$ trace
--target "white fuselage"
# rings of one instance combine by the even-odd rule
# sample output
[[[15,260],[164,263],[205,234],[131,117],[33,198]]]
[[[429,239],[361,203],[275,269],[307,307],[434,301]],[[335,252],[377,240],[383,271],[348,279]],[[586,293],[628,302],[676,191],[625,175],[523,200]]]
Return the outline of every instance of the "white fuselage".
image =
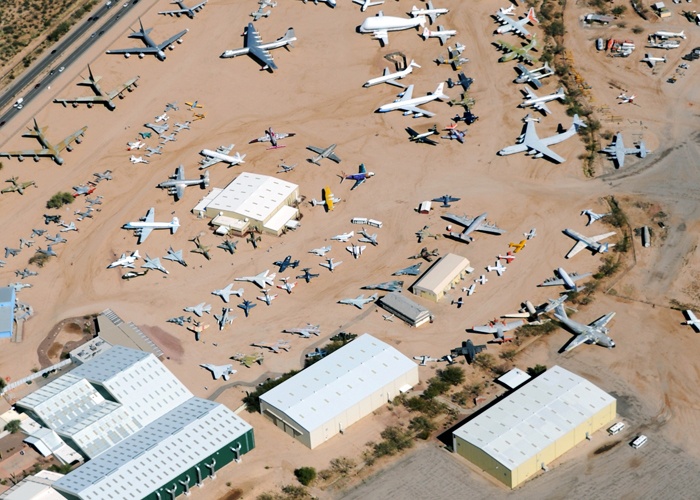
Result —
[[[417,106],[431,102],[440,98],[441,96],[437,94],[432,94],[405,100],[401,100],[383,105],[378,108],[377,112],[387,112],[392,111],[403,108],[407,106]]]
[[[564,282],[567,289],[573,290],[577,290],[577,287],[574,282],[569,275],[563,268],[559,267],[557,270],[557,272],[561,278]]]
[[[379,77],[368,80],[362,87],[371,87],[371,86],[386,82],[390,80],[396,80],[401,79],[413,72],[413,65],[409,65],[406,69],[392,73],[383,75]]]
[[[426,21],[425,16],[420,15],[412,18],[405,18],[390,16],[373,16],[365,19],[359,28],[360,33],[372,33],[378,31],[397,31],[409,29],[424,25]]]
[[[658,31],[654,33],[655,38],[656,37],[663,38],[677,38],[686,39],[686,36],[683,31],[677,33],[673,32],[665,31]]]
[[[527,99],[520,104],[519,107],[524,107],[531,106],[538,103],[544,103],[555,100],[560,99],[564,99],[565,95],[562,93],[557,92],[557,93],[552,94],[545,96],[538,97]]]
[[[286,46],[298,39],[294,37],[290,39],[283,39],[261,44],[259,45],[259,49],[266,51]],[[237,49],[227,50],[220,56],[223,58],[232,58],[237,56],[249,54],[250,49],[247,47]]]
[[[207,149],[203,149],[200,154],[208,158],[216,159],[234,165],[244,163],[243,159],[246,155],[241,155],[237,153],[233,156],[214,151]]]
[[[174,233],[180,225],[178,217],[173,217],[173,220],[170,222],[153,222],[139,221],[127,222],[124,226],[125,229],[170,229]]]

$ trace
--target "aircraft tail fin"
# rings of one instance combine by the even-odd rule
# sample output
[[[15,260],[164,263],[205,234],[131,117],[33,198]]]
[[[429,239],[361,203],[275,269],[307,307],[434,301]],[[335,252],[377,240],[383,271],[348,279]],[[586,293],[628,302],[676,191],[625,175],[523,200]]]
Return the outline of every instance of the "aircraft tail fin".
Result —
[[[587,126],[579,117],[577,113],[573,118],[572,125],[572,129],[576,132],[578,132],[580,128],[583,128]]]
[[[565,308],[560,303],[554,310],[554,314],[557,319],[568,319],[568,317],[566,313]]]
[[[643,141],[642,140],[639,144],[639,156],[642,158],[646,157],[646,156],[649,152],[646,148],[645,142]]]
[[[294,29],[290,27],[280,41],[284,41],[287,42],[287,46],[292,47],[294,46],[292,41],[296,40]]]
[[[136,258],[138,258],[136,259],[141,258],[141,257],[138,250],[137,250],[132,253],[132,257]]]
[[[422,36],[424,40],[427,40],[430,36],[431,32],[427,27],[423,27],[423,31],[421,36]]]
[[[412,67],[421,68],[421,66],[416,63],[415,60],[411,60],[411,61],[408,66],[408,67]]]
[[[175,234],[180,226],[179,219],[178,217],[173,217],[172,221],[171,222],[171,234]]]
[[[443,91],[444,89],[445,82],[440,82],[442,83],[439,83],[434,93],[433,94],[435,97],[436,95],[438,99],[449,99],[449,96],[445,95]]]
[[[534,7],[531,7],[528,12],[526,17],[531,24],[536,25],[534,24],[539,24],[539,21],[535,14]]]

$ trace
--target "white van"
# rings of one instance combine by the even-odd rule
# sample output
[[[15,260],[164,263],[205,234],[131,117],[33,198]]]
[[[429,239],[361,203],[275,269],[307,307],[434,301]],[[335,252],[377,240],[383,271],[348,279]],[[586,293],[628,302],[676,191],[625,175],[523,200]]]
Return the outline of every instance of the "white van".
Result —
[[[637,449],[643,446],[647,442],[648,438],[644,435],[640,435],[634,439],[630,444],[633,448]]]
[[[382,228],[383,224],[381,221],[376,220],[372,219],[368,219],[367,222],[370,226],[378,228]]]
[[[624,429],[625,425],[623,422],[618,422],[611,426],[608,430],[609,435],[614,435],[620,432]]]

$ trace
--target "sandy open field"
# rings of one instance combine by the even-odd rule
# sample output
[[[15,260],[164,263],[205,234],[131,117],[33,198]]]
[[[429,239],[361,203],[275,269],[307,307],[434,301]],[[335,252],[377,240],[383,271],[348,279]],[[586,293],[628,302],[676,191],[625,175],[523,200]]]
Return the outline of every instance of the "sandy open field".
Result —
[[[413,31],[390,34],[388,48],[354,30],[367,15],[345,0],[334,10],[297,1],[283,2],[256,25],[265,41],[277,39],[292,25],[299,39],[292,51],[273,51],[279,70],[269,75],[248,57],[222,60],[219,53],[242,45],[241,31],[256,3],[211,0],[195,20],[162,18],[154,14],[166,4],[143,1],[135,10],[158,42],[186,26],[191,30],[165,61],[104,55],[104,49],[132,46],[125,36],[136,17],[98,39],[81,64],[67,69],[46,94],[0,130],[0,149],[35,148],[35,142],[18,136],[32,115],[49,128],[48,137],[54,141],[88,124],[85,141],[65,156],[65,163],[4,160],[3,176],[37,180],[39,188],[0,197],[3,246],[14,247],[35,228],[60,229],[43,224],[42,213],[58,213],[68,222],[85,206],[81,198],[60,213],[43,208],[51,194],[91,180],[93,172],[111,169],[115,180],[100,183],[94,194],[105,197],[93,219],[77,222],[78,232],[61,233],[69,240],[18,296],[37,311],[25,327],[23,344],[4,342],[0,354],[1,375],[17,380],[39,365],[37,350],[54,323],[109,308],[146,331],[166,352],[165,364],[196,394],[238,408],[246,384],[301,366],[304,355],[339,330],[377,335],[407,355],[441,356],[468,337],[481,344],[488,339],[464,330],[516,309],[525,298],[538,303],[557,292],[534,287],[561,265],[578,272],[596,271],[601,259],[583,251],[568,263],[563,257],[574,243],[561,232],[566,227],[591,235],[609,230],[599,223],[587,229],[580,210],[607,211],[603,197],[614,193],[629,208],[634,227],[649,224],[656,208],[668,214],[666,231],[655,228],[653,247],[644,250],[635,239],[636,263],[613,284],[613,291],[578,312],[577,319],[588,322],[614,309],[617,313],[610,329],[618,347],[613,351],[587,345],[565,355],[556,353],[572,336],[561,330],[529,347],[517,360],[518,366],[561,364],[618,396],[619,413],[629,424],[623,440],[643,430],[651,442],[636,454],[623,443],[610,451],[593,456],[602,436],[517,493],[525,497],[556,497],[565,491],[609,493],[608,484],[645,484],[653,475],[655,491],[691,495],[700,458],[697,399],[700,376],[693,362],[700,352],[696,334],[681,324],[682,314],[668,308],[671,300],[700,305],[697,285],[698,173],[698,61],[673,85],[665,83],[689,48],[700,45],[700,32],[676,12],[670,21],[650,23],[626,14],[627,28],[582,29],[576,20],[587,9],[572,5],[567,9],[568,42],[577,68],[590,85],[600,116],[624,116],[621,122],[603,120],[603,130],[622,131],[628,144],[642,136],[653,153],[643,160],[628,156],[623,171],[601,158],[593,180],[582,175],[583,144],[575,138],[552,148],[569,160],[559,165],[521,155],[498,157],[495,153],[517,139],[523,115],[513,63],[499,64],[491,33],[496,26],[489,17],[502,4],[443,2],[453,11],[436,23],[457,29],[470,61],[463,70],[476,80],[471,91],[480,120],[470,127],[465,145],[443,140],[438,147],[407,143],[406,125],[423,131],[436,122],[442,129],[457,110],[444,103],[427,104],[436,117],[412,119],[399,113],[373,114],[374,109],[394,99],[398,89],[386,85],[365,89],[360,85],[389,66],[383,56],[398,49],[423,66],[405,80],[415,85],[414,96],[422,95],[456,73],[431,61],[447,51],[434,38],[425,42]],[[189,187],[179,203],[155,187],[183,163],[189,178],[197,175],[198,150],[233,143],[246,157],[243,167],[211,167],[211,186],[223,187],[242,170],[274,175],[281,159],[299,166],[284,178],[300,185],[300,192],[310,200],[328,184],[343,201],[329,214],[304,202],[301,228],[278,239],[264,236],[258,250],[241,240],[234,256],[212,247],[212,261],[191,252],[193,236],[214,247],[222,241],[189,211],[205,193]],[[424,246],[467,256],[478,274],[533,226],[538,233],[499,279],[495,275],[457,310],[449,301],[463,295],[458,288],[439,304],[426,303],[436,320],[418,329],[385,320],[375,306],[361,311],[334,302],[361,294],[360,286],[390,280],[392,272],[417,262],[406,259]],[[258,415],[240,414],[255,427],[257,446],[241,463],[227,468],[195,498],[214,498],[225,493],[227,480],[251,496],[293,482],[292,469],[305,464],[323,469],[334,456],[358,456],[366,442],[376,438],[391,416],[380,412],[311,452]],[[209,292],[227,285],[236,276],[258,274],[289,254],[322,275],[308,284],[300,281],[291,296],[283,292],[269,308],[260,302],[247,319],[237,307],[234,324],[220,333],[212,317],[199,344],[192,333],[164,320],[184,314],[181,308],[206,301],[217,314],[224,304]],[[457,458],[434,452],[431,444],[409,455],[410,467],[396,466],[349,497],[388,498],[377,485],[408,499],[459,489],[418,489],[441,479],[422,463],[445,462],[445,479],[462,490],[472,484],[488,497],[505,492],[477,475]],[[179,216],[182,226],[175,236],[156,230],[139,249],[141,255],[164,256],[169,246],[185,251],[188,268],[163,260],[168,276],[155,272],[128,282],[106,266],[122,253],[137,249],[135,236],[120,226],[143,215],[154,206],[157,221]],[[508,231],[504,236],[478,235],[470,246],[446,239],[417,244],[414,233],[428,224],[435,233],[444,231],[443,208],[421,216],[413,210],[422,201],[447,193],[462,198],[449,211],[487,217]],[[181,110],[170,113],[170,123],[192,118],[183,101],[199,99],[207,116],[182,133],[147,165],[131,165],[125,146],[171,101],[178,101]],[[117,104],[117,110],[64,108],[49,101],[82,93],[75,85],[88,62],[107,88],[140,74],[140,86]],[[352,216],[383,220],[378,243],[355,261],[337,241],[329,255],[345,262],[332,274],[317,265],[322,259],[306,252],[329,243],[330,236],[360,228],[349,223]],[[229,382],[214,381],[199,363],[225,364],[234,353],[256,351],[248,344],[287,337],[293,343],[290,353],[266,354],[263,366],[241,367]],[[689,37],[655,73],[640,63],[646,32],[685,29]],[[593,39],[616,34],[636,41],[638,49],[630,59],[612,59],[594,51]],[[285,141],[287,148],[268,152],[263,145],[246,143],[270,127],[297,135]],[[306,145],[325,146],[337,142],[341,165],[324,161],[320,167],[307,163]],[[543,138],[572,123],[561,104],[552,103],[553,116],[543,118],[537,129]],[[341,170],[350,173],[362,162],[377,175],[351,193],[351,182],[338,183]],[[25,267],[33,249],[25,249],[0,270],[0,280],[15,282],[14,271]],[[309,322],[320,323],[323,337],[304,340],[280,332]],[[402,15],[413,3],[387,0],[385,14]],[[638,95],[634,105],[617,105],[615,97],[623,90]],[[261,295],[253,284],[244,283],[246,299]],[[537,95],[554,92],[557,84],[551,77]],[[645,35],[632,35],[631,26],[644,25]],[[502,348],[488,346],[494,356]]]

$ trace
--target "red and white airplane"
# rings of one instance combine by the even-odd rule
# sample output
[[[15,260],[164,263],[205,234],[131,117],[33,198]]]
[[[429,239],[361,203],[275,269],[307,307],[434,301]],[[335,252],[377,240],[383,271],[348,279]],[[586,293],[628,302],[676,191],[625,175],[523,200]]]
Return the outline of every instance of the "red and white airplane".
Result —
[[[265,135],[256,139],[251,140],[249,143],[264,142],[270,142],[272,146],[267,149],[276,149],[281,148],[286,146],[283,145],[278,145],[278,141],[283,139],[287,137],[291,137],[295,135],[295,133],[275,133],[271,126],[265,131]]]
[[[630,103],[634,103],[633,102],[636,97],[636,95],[632,94],[633,95],[628,96],[624,93],[622,93],[616,98],[620,100],[620,104]]]
[[[506,261],[509,265],[516,257],[512,251],[508,251],[506,255],[502,255],[498,254],[497,259],[502,259]]]

